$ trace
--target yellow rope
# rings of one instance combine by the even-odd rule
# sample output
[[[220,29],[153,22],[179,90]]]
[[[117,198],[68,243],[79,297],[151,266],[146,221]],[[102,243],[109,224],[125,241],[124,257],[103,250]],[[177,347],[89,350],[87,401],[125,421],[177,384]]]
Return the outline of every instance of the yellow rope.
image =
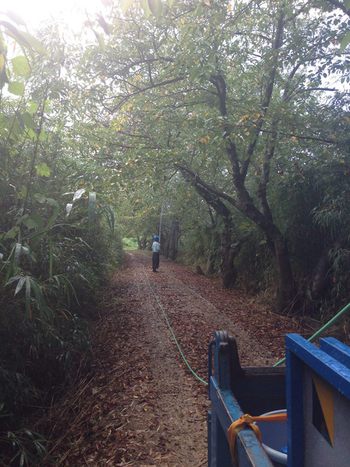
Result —
[[[235,463],[236,459],[236,448],[237,436],[239,432],[243,429],[248,427],[248,428],[252,429],[259,441],[262,442],[262,437],[261,432],[259,428],[254,422],[259,421],[264,422],[287,421],[287,413],[280,413],[278,414],[265,415],[257,416],[252,416],[248,414],[245,414],[231,424],[227,431],[228,437],[228,441],[232,458]]]

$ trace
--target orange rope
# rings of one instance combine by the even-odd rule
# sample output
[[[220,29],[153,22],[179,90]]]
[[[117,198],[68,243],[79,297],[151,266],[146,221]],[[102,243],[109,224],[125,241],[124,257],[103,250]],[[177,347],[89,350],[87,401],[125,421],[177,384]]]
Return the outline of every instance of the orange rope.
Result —
[[[252,416],[248,414],[245,414],[231,424],[227,431],[230,450],[233,461],[235,462],[236,458],[236,446],[237,436],[239,432],[243,429],[248,427],[252,429],[259,441],[262,442],[262,436],[259,428],[254,422],[258,421],[265,422],[281,422],[287,420],[287,413],[281,413],[277,414],[266,415],[256,416]]]

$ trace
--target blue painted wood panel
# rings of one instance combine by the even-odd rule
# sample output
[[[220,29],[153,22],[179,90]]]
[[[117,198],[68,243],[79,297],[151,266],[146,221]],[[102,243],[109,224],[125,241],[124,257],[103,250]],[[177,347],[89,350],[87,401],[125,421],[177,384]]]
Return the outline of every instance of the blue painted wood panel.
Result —
[[[334,358],[347,367],[350,368],[350,348],[346,345],[338,340],[332,337],[328,337],[326,338],[320,339],[320,348],[325,352]]]

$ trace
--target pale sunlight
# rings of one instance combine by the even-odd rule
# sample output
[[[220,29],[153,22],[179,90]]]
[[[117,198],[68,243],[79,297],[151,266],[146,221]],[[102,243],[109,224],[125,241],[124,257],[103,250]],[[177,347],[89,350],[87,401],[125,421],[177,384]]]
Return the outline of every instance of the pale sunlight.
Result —
[[[91,16],[93,16],[103,10],[103,6],[110,2],[101,0],[61,0],[57,1],[49,0],[34,0],[30,1],[24,0],[2,0],[0,3],[0,13],[6,13],[11,12],[20,17],[29,29],[37,29],[49,22],[56,20],[66,23],[69,28],[74,32],[79,32],[83,24]]]

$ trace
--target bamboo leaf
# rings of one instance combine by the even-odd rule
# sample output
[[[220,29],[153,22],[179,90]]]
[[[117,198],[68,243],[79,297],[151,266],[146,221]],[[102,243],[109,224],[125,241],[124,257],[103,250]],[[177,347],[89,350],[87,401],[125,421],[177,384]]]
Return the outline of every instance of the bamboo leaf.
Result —
[[[20,117],[25,127],[31,129],[35,129],[35,123],[32,116],[29,112],[24,112],[24,113],[20,115]]]
[[[53,276],[53,249],[52,240],[50,237],[49,244],[49,276],[51,280]]]
[[[14,39],[20,45],[25,48],[30,49],[31,49],[31,47],[29,43],[23,34],[23,32],[21,31],[11,23],[7,21],[2,20],[0,23],[4,28],[5,29],[5,33]]]
[[[22,244],[18,243],[16,243],[15,247],[14,258],[16,265],[19,261],[20,257],[22,253]]]
[[[11,60],[12,65],[14,73],[18,76],[25,77],[23,78],[27,78],[30,76],[31,72],[31,68],[27,59],[25,56],[17,56]]]
[[[6,16],[14,22],[18,24],[19,25],[24,25],[26,24],[20,15],[11,10],[6,10]]]
[[[32,115],[36,113],[38,109],[38,104],[36,102],[32,101],[31,100],[28,104],[28,108],[27,109],[28,113]]]
[[[15,239],[19,232],[19,228],[18,226],[14,226],[7,232],[6,233],[4,237],[6,239]]]
[[[5,67],[6,59],[4,54],[0,53],[0,72],[2,72],[3,71]]]
[[[350,44],[350,31],[348,32],[347,32],[341,41],[340,46],[341,50],[344,51],[346,47]]]
[[[150,17],[152,13],[149,7],[148,0],[140,0],[140,3],[142,8],[144,12],[144,14],[146,18]]]
[[[82,189],[78,189],[74,194],[72,202],[74,203],[76,201],[80,199],[85,192],[86,191],[83,187]]]
[[[21,276],[17,275],[15,276],[14,276],[8,279],[6,283],[6,286],[12,284],[14,282],[18,281]]]
[[[28,216],[22,220],[22,223],[30,230],[35,230],[39,228],[39,226],[36,220],[33,216]]]
[[[74,287],[70,280],[69,281],[68,277],[65,277],[65,280],[66,282],[69,286],[73,295],[75,300],[77,301],[75,302],[79,305],[80,303],[78,298]]]
[[[26,280],[25,297],[25,305],[26,311],[30,319],[32,319],[31,300],[31,280],[30,276],[26,276]]]
[[[89,193],[88,208],[88,213],[89,221],[91,222],[95,219],[96,209],[96,192],[91,192]]]
[[[73,206],[73,204],[71,203],[67,203],[66,206],[66,216],[68,217],[70,214],[72,210]]]
[[[38,309],[42,312],[46,314],[47,308],[43,294],[40,285],[32,278],[30,278],[31,285],[31,289],[33,290],[35,298],[37,303]],[[31,314],[29,318],[32,318]]]
[[[23,37],[28,45],[29,45],[30,49],[40,54],[41,55],[47,55],[47,51],[43,44],[37,39],[33,36],[27,32],[21,31],[20,33],[22,37],[22,39]]]
[[[149,8],[153,14],[155,16],[158,18],[162,15],[163,7],[162,1],[160,0],[148,0],[148,4]]]
[[[115,228],[115,215],[113,209],[110,207],[112,206],[106,206],[104,209],[104,213],[105,213],[108,224],[111,231],[112,232],[114,232]]]
[[[52,209],[53,207],[52,213],[49,218],[47,224],[46,228],[49,229],[53,226],[57,219],[59,214],[59,205],[56,203],[55,205],[51,204]]]
[[[13,94],[18,96],[22,96],[24,92],[25,88],[24,84],[20,82],[10,82],[8,85],[8,91]]]
[[[14,295],[16,295],[22,290],[24,283],[25,285],[26,278],[25,276],[21,276],[18,281],[17,284]]]
[[[34,196],[35,200],[41,204],[47,204],[52,207],[59,207],[59,205],[57,201],[55,199],[47,197],[40,193],[35,193]]]

